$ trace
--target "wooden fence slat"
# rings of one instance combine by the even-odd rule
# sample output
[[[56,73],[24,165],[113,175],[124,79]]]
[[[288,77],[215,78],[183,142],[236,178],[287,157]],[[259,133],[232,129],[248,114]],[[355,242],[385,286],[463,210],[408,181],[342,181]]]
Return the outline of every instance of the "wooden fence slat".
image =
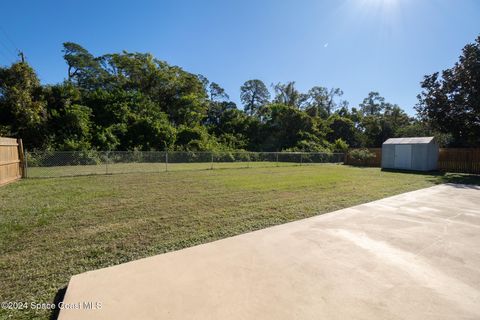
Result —
[[[14,164],[21,162],[20,160],[14,160],[10,161],[0,161],[0,166]]]
[[[22,161],[19,156],[19,141],[21,144],[21,140],[19,139],[0,137],[0,185],[12,182],[21,178],[22,174],[22,170],[21,169],[23,165]],[[22,151],[23,153],[23,146]]]
[[[18,156],[20,163],[20,174],[22,178],[24,178],[26,177],[26,173],[25,164],[26,166],[25,159],[23,146],[23,142],[22,139],[17,139],[18,149]]]
[[[443,171],[457,172],[462,173],[475,173],[480,174],[480,148],[441,148],[439,154],[439,169]]]

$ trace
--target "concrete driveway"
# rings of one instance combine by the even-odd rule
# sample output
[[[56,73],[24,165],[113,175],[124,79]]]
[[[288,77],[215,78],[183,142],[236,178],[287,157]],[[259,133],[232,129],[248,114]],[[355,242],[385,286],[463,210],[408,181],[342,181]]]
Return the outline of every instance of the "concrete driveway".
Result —
[[[439,185],[299,221],[265,229],[186,249],[82,274],[72,277],[64,301],[66,306],[79,306],[80,309],[61,310],[59,320],[89,319],[343,319],[480,319],[480,187],[459,185]],[[89,309],[85,302],[101,303],[95,308]]]

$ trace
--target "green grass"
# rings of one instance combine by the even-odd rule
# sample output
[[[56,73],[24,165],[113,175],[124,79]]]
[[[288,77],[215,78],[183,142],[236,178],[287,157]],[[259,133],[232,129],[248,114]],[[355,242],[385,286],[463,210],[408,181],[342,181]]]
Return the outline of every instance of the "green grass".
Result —
[[[300,164],[293,162],[276,162],[258,161],[246,162],[239,161],[237,162],[225,162],[179,163],[170,163],[167,165],[164,163],[122,163],[91,165],[58,166],[46,167],[36,167],[28,168],[28,177],[32,178],[53,177],[75,176],[82,175],[108,174],[125,173],[158,173],[168,171],[172,172],[177,171],[205,170],[216,169],[230,169],[253,168],[273,167],[294,166],[299,166]],[[320,165],[318,164],[302,164],[305,165]]]
[[[187,171],[89,176],[23,180],[0,188],[0,301],[21,301],[43,303],[52,303],[58,290],[66,286],[71,276],[83,272],[187,247],[246,232],[319,214],[444,182],[478,182],[478,178],[468,176],[419,174],[381,171],[375,168],[357,168],[339,165],[315,165],[307,166]],[[19,311],[0,310],[0,318],[13,319],[47,319],[51,313],[47,311],[29,310]]]

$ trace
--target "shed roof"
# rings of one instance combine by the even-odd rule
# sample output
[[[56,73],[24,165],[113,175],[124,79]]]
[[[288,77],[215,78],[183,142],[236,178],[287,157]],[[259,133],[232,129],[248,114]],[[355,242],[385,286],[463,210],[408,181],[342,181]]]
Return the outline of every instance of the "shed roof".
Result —
[[[408,137],[406,138],[391,138],[385,141],[383,144],[427,144],[433,141],[435,137]]]

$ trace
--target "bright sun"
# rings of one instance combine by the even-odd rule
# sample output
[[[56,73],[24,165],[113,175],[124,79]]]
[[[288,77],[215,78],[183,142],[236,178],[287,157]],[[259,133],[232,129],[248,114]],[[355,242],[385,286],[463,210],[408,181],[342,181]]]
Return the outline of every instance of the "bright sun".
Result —
[[[370,12],[376,14],[380,14],[384,16],[393,16],[397,14],[400,8],[400,0],[356,0],[356,5],[366,12]]]
[[[414,0],[347,0],[344,4],[350,7],[350,22],[363,23],[375,23],[382,37],[390,37],[392,33],[402,29],[402,18],[405,7]]]

